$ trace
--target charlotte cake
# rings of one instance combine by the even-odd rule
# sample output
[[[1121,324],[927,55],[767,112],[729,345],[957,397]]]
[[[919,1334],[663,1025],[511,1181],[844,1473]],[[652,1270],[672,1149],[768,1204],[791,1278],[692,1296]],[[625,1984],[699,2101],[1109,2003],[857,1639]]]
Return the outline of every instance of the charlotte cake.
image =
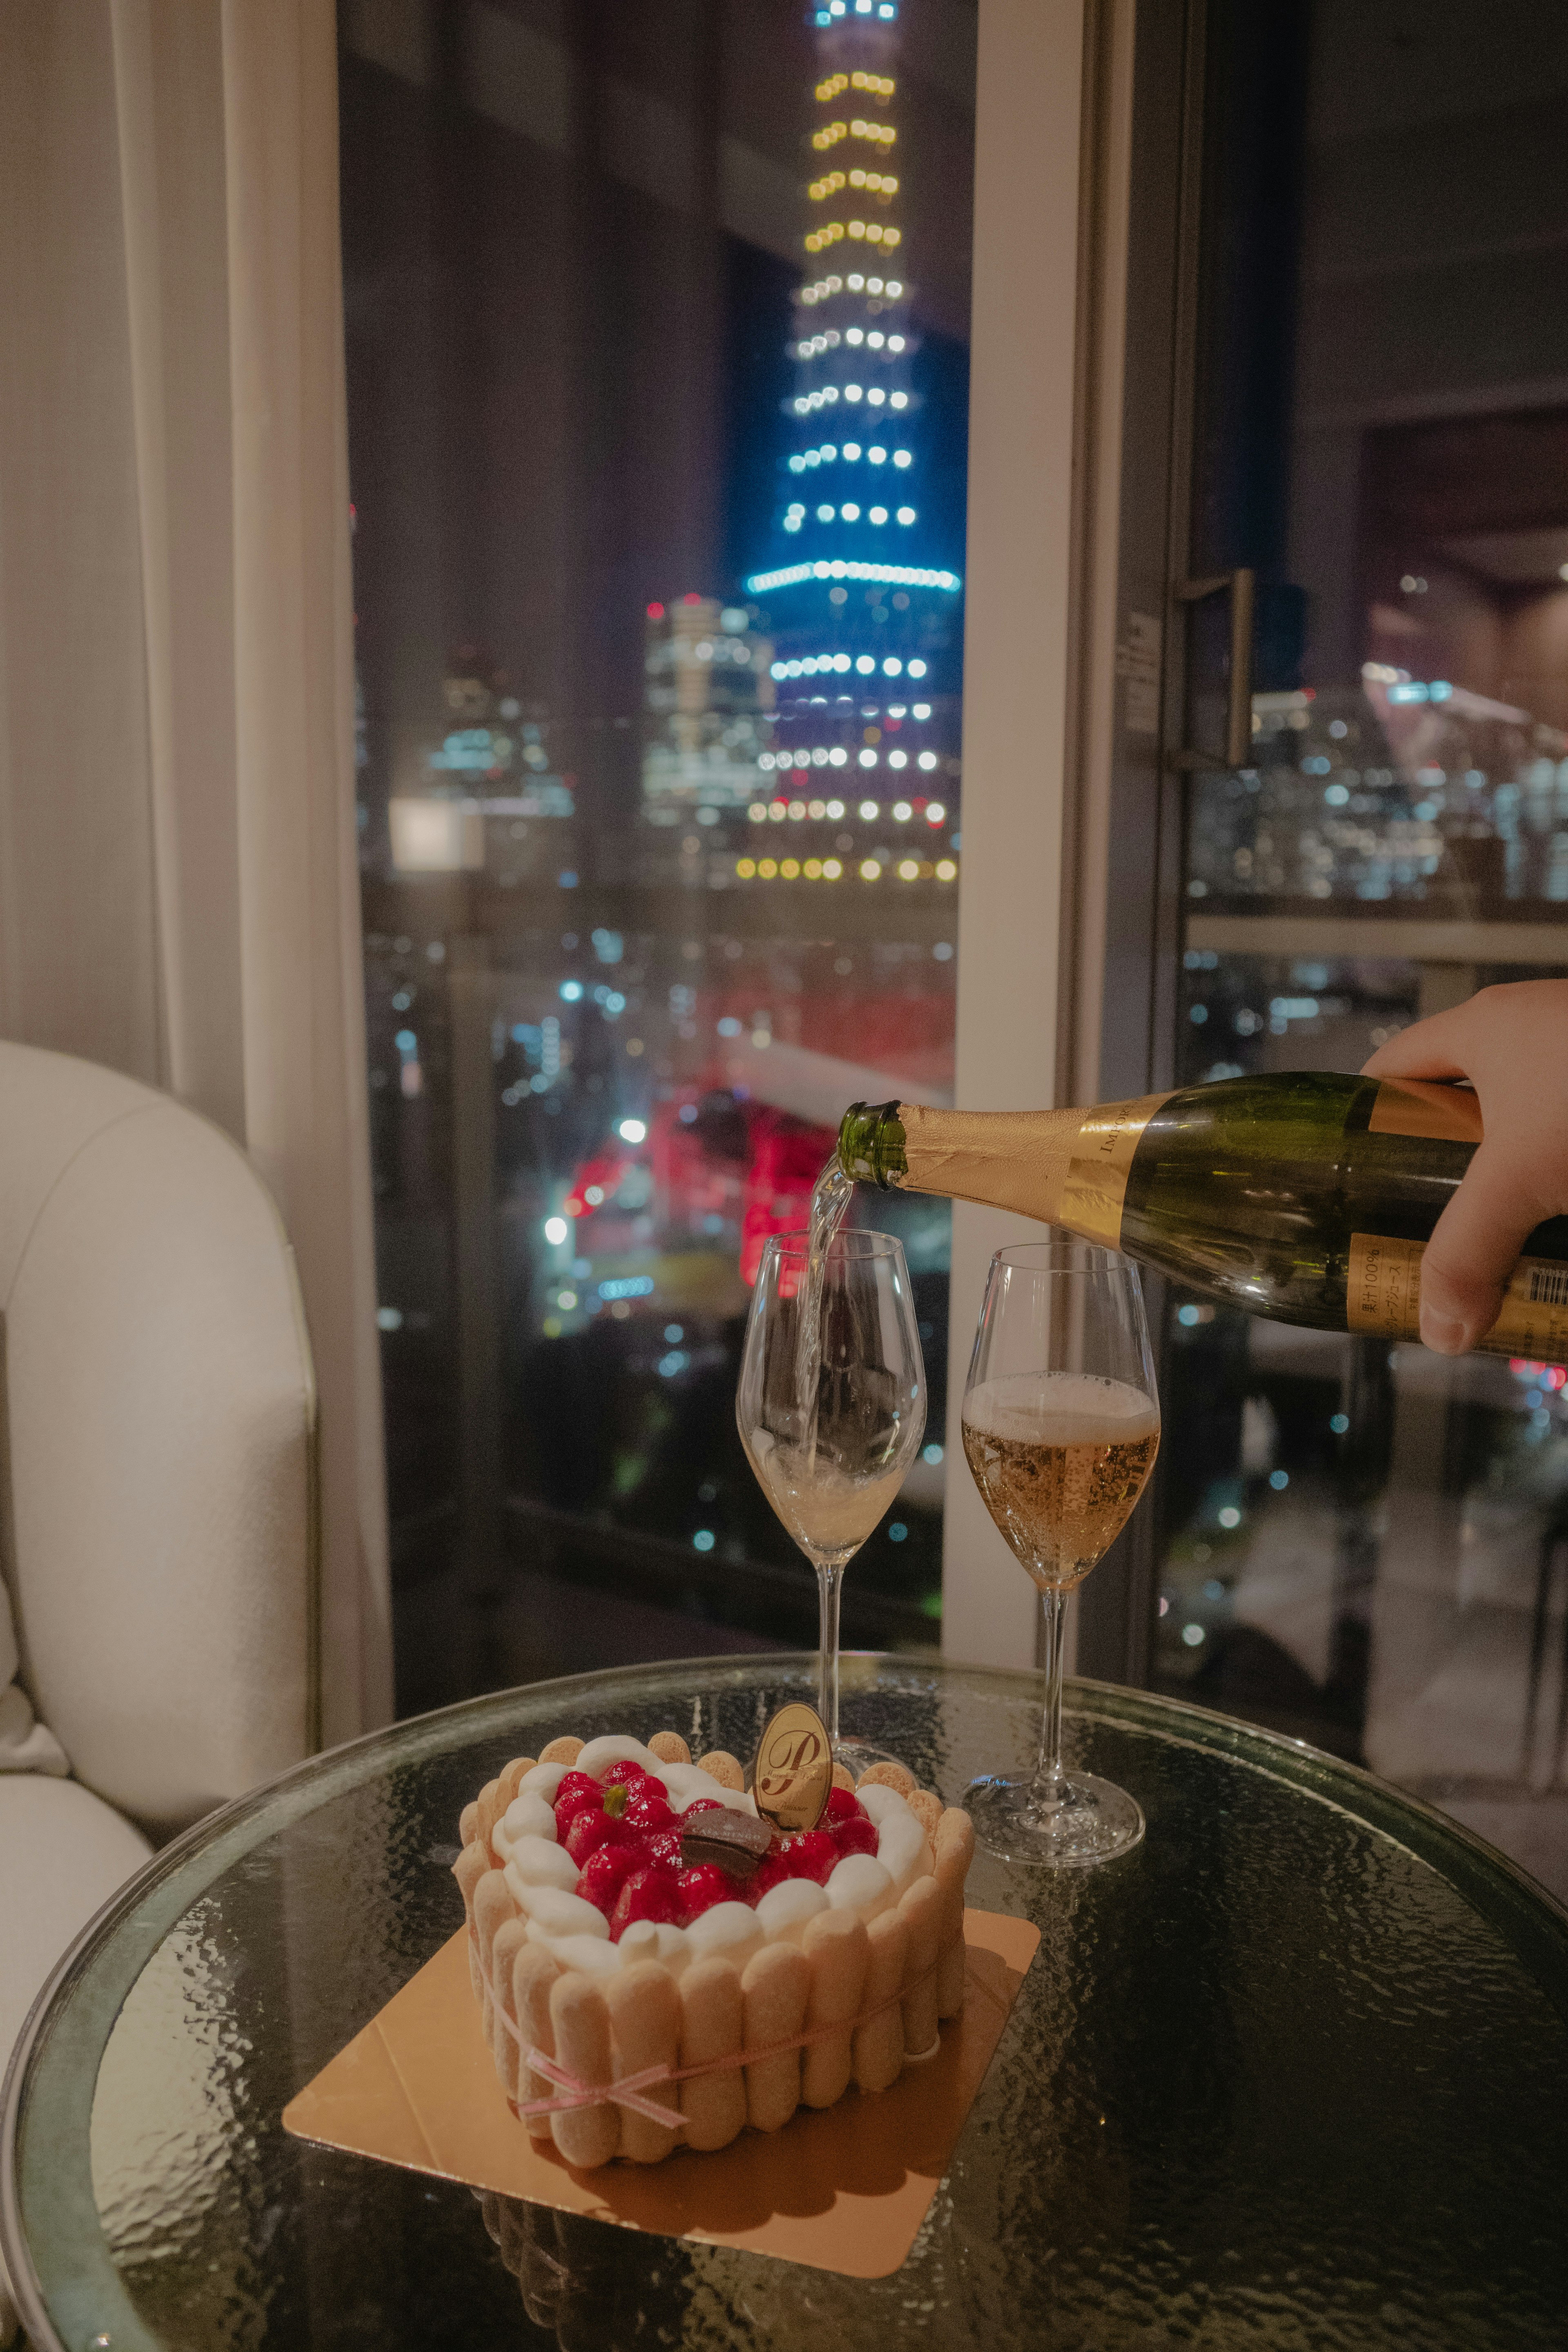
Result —
[[[737,1759],[720,1750],[694,1761],[679,1735],[661,1731],[647,1744],[624,1737],[554,1739],[538,1760],[518,1758],[463,1811],[458,1876],[468,1920],[470,1976],[500,2081],[514,2109],[559,2095],[559,2087],[523,2058],[530,2048],[591,2087],[652,2071],[720,2065],[689,2080],[650,2083],[644,2098],[681,2115],[681,2129],[613,2100],[524,2116],[574,2166],[658,2161],[679,2145],[707,2150],[727,2145],[744,2126],[773,2131],[802,2105],[828,2107],[851,2086],[878,2091],[937,2046],[938,2021],[963,2009],[964,1978],[963,1909],[973,1825],[895,1763],[875,1766],[854,1785],[841,1766],[818,1827],[784,1839],[759,1822]]]

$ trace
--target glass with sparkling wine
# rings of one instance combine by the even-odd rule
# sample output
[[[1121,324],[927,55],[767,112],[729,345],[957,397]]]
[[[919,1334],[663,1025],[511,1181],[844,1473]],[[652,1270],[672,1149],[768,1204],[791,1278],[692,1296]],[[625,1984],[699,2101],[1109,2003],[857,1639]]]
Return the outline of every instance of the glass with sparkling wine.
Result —
[[[779,1519],[818,1571],[820,1608],[819,1711],[837,1757],[858,1776],[885,1752],[838,1734],[838,1620],[843,1570],[892,1503],[922,1441],[926,1406],[924,1370],[904,1252],[895,1237],[868,1230],[774,1235],[765,1245],[749,1315],[737,1399],[737,1423],[749,1460]]]
[[[1047,1692],[1037,1769],[1028,1779],[981,1778],[965,1799],[981,1842],[1007,1859],[1082,1867],[1127,1851],[1144,1835],[1142,1811],[1129,1794],[1097,1776],[1066,1771],[1061,1756],[1063,1633],[1067,1600],[1120,1534],[1144,1488],[1158,1450],[1161,1416],[1138,1270],[1116,1252],[1054,1232],[1040,1243],[1005,1248],[994,1256],[963,1405],[963,1441],[968,1463],[990,1516],[1042,1594]]]

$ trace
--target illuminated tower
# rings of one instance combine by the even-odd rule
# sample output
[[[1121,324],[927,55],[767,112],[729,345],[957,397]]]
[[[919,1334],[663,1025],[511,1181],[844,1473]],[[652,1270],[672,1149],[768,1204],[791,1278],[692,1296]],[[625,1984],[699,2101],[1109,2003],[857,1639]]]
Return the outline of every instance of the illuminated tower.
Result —
[[[777,765],[831,764],[841,788],[952,802],[960,679],[959,576],[922,512],[922,438],[911,374],[910,278],[900,193],[911,163],[899,114],[899,0],[829,0],[814,10],[817,55],[802,282],[796,291],[792,350],[796,367],[773,555],[745,583],[748,595],[765,599],[775,640]]]

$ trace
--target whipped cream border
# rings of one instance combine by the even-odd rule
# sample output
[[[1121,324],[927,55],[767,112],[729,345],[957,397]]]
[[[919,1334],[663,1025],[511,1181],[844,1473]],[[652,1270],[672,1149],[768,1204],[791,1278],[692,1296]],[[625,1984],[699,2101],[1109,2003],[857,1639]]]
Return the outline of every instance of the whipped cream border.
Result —
[[[558,1841],[552,1807],[560,1783],[570,1769],[596,1779],[615,1762],[634,1761],[664,1784],[671,1809],[679,1816],[700,1799],[713,1799],[732,1810],[756,1813],[751,1795],[724,1787],[695,1765],[667,1764],[641,1742],[626,1736],[606,1736],[587,1742],[573,1765],[538,1764],[523,1775],[513,1801],[491,1831],[491,1843],[514,1900],[528,1922],[528,1939],[546,1946],[562,1965],[602,1976],[643,1960],[657,1959],[677,1977],[694,1959],[720,1955],[741,1966],[766,1944],[800,1942],[810,1918],[826,1910],[848,1910],[867,1922],[895,1904],[912,1883],[935,1870],[931,1847],[921,1822],[897,1790],[875,1785],[855,1792],[879,1833],[878,1854],[846,1855],[836,1864],[825,1886],[805,1879],[783,1880],[752,1906],[737,1900],[713,1906],[685,1928],[644,1921],[628,1926],[618,1943],[611,1942],[606,1915],[574,1892],[580,1872]]]

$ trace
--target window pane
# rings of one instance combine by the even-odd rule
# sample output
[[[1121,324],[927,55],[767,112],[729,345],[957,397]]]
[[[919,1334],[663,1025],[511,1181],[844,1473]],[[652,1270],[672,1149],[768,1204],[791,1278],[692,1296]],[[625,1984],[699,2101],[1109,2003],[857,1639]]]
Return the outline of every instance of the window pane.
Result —
[[[1492,982],[1568,973],[1568,507],[1561,176],[1545,168],[1565,54],[1514,46],[1511,11],[1458,5],[1409,20],[1321,5],[1273,17],[1220,0],[1211,12],[1214,100],[1194,564],[1204,574],[1246,562],[1260,573],[1252,767],[1194,779],[1188,840],[1177,1083],[1266,1069],[1355,1068],[1394,1032]],[[1173,1299],[1158,1677],[1166,1685],[1340,1749],[1445,1803],[1560,1886],[1568,1886],[1563,1630],[1568,1598],[1568,1415],[1558,1370],[1255,1324],[1179,1296]],[[1217,645],[1198,641],[1190,740],[1215,741],[1225,688]]]
[[[815,1641],[815,1580],[758,1492],[733,1428],[733,1396],[748,1285],[767,1233],[798,1225],[841,1111],[854,1097],[952,1098],[974,14],[957,0],[825,5],[813,18],[742,0],[449,6],[344,0],[341,13],[343,209],[360,678],[363,912],[400,1706],[625,1659]],[[942,1465],[935,1439],[846,1586],[846,1643],[916,1648],[938,1637]],[[913,1270],[939,1433],[945,1368],[947,1219],[938,1207],[894,1204]]]

